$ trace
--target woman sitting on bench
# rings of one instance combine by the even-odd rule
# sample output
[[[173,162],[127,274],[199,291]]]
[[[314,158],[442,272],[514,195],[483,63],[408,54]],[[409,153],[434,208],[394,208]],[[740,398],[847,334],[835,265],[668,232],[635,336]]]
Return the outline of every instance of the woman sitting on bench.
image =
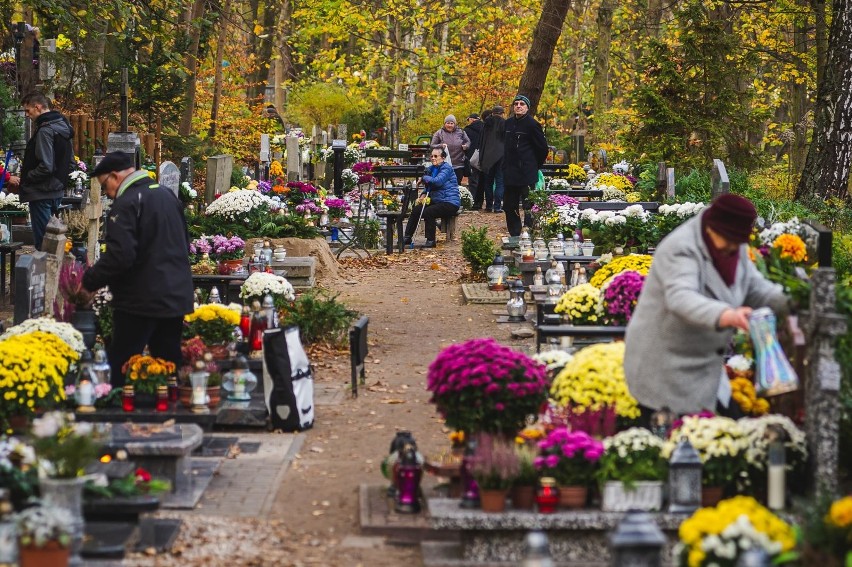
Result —
[[[422,179],[425,187],[413,208],[405,229],[405,244],[410,246],[420,218],[426,219],[425,232],[426,242],[424,246],[432,248],[436,247],[436,219],[455,216],[460,206],[460,195],[456,175],[451,166],[445,162],[446,156],[446,149],[436,148],[431,151],[431,165]]]

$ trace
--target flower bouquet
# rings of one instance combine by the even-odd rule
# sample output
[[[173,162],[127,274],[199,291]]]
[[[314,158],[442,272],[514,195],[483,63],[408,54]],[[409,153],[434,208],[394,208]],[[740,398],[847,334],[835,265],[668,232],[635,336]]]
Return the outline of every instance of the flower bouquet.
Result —
[[[190,203],[197,198],[197,192],[191,185],[188,181],[184,181],[180,183],[179,190],[179,194],[178,194],[180,201],[186,205]]]
[[[664,441],[646,429],[636,427],[621,432],[604,440],[604,453],[600,460],[597,478],[602,484],[602,509],[606,511],[626,511],[630,509],[658,510],[662,507],[663,493],[663,481],[667,474],[667,462],[661,455]]]
[[[427,378],[427,388],[432,394],[431,400],[445,419],[447,426],[470,433],[478,432],[514,434],[521,429],[529,415],[535,415],[545,399],[548,382],[545,368],[522,353],[501,345],[489,338],[480,338],[449,346],[440,352],[429,368]]]
[[[344,191],[348,191],[356,187],[358,184],[360,177],[357,173],[354,172],[349,168],[342,170],[341,176]]]
[[[3,394],[0,398],[0,418],[4,431],[8,426],[10,417],[22,415],[32,415],[38,410],[51,410],[64,401],[64,381],[71,364],[79,359],[79,354],[55,334],[39,331],[33,331],[25,334],[10,336],[0,341],[0,360],[4,361],[0,367],[0,390]]]
[[[136,354],[132,357],[121,367],[126,376],[128,384],[132,384],[136,393],[156,394],[158,386],[168,385],[168,380],[170,376],[175,374],[175,364],[160,358]]]
[[[385,190],[378,190],[373,193],[373,198],[374,206],[379,210],[383,209],[387,211],[398,211],[402,205],[396,196]]]
[[[754,384],[750,379],[743,377],[736,377],[730,380],[732,401],[736,402],[741,411],[746,415],[760,416],[768,413],[770,408],[768,401],[762,398],[758,398]]]
[[[550,431],[545,439],[537,444],[541,455],[535,459],[535,465],[541,476],[553,477],[561,487],[578,486],[588,487],[593,481],[598,463],[604,451],[602,443],[596,440],[586,433],[581,431],[572,431],[565,427],[557,427]]]
[[[737,421],[726,417],[697,415],[684,417],[679,423],[675,422],[673,429],[663,449],[663,457],[669,459],[678,441],[684,438],[688,439],[699,455],[703,464],[702,475],[702,486],[707,487],[735,488],[737,483],[745,479],[746,469],[746,456],[749,442],[745,431]]]
[[[271,295],[276,305],[279,309],[283,307],[287,304],[295,300],[295,293],[293,287],[284,277],[262,272],[256,272],[251,274],[241,286],[239,297],[243,300],[245,304],[251,304],[254,300],[262,301],[267,294]]]
[[[59,273],[58,290],[65,303],[65,314],[68,318],[77,310],[91,309],[94,298],[94,294],[83,287],[83,276],[87,268],[85,265],[75,261],[64,261],[61,266]]]
[[[575,183],[585,183],[588,179],[588,175],[586,171],[580,165],[571,163],[564,174],[565,178],[570,182]]]
[[[582,429],[593,434],[611,435],[614,431],[617,416],[629,419],[639,418],[640,413],[637,402],[629,393],[624,375],[624,342],[612,342],[592,345],[579,350],[556,377],[553,382],[550,390],[551,396],[559,406],[567,408],[573,429]]]
[[[596,270],[589,283],[600,288],[612,277],[624,271],[633,271],[646,276],[649,271],[653,258],[651,255],[638,254],[631,254],[624,256],[618,257]]]
[[[272,205],[271,199],[258,191],[250,190],[239,190],[223,194],[207,206],[205,214],[231,223],[248,224],[258,219],[267,217]]]
[[[657,240],[661,240],[681,224],[690,218],[703,211],[706,206],[702,201],[697,203],[687,202],[686,203],[666,204],[661,205],[653,219]]]
[[[359,176],[358,184],[368,184],[374,182],[375,178],[372,174],[374,163],[367,161],[362,161],[354,164],[351,168],[353,172]]]
[[[570,189],[570,180],[561,178],[549,178],[546,185],[547,190],[552,191],[566,191]]]
[[[34,420],[32,429],[33,445],[40,469],[50,478],[74,478],[83,474],[86,465],[98,458],[100,447],[93,437],[93,424],[75,422],[74,414],[60,411],[51,411]]]
[[[601,292],[598,288],[588,283],[575,286],[562,295],[554,309],[556,313],[563,314],[570,319],[572,325],[590,325],[599,324],[600,320],[599,307]]]
[[[352,212],[349,204],[345,199],[337,198],[326,198],[324,202],[325,207],[328,209],[327,213],[331,219],[338,219],[351,217]]]
[[[233,336],[234,327],[240,323],[240,313],[228,307],[218,304],[203,304],[194,310],[194,312],[185,316],[184,338],[200,337],[207,346],[224,344],[230,341]]]
[[[69,511],[63,508],[52,506],[39,505],[27,508],[15,515],[15,522],[18,534],[19,542],[22,548],[43,548],[53,543],[62,548],[67,548],[71,541],[71,536],[75,522]]]
[[[228,237],[221,235],[215,235],[210,238],[211,251],[210,249],[210,258],[215,261],[220,262],[218,261],[238,260],[243,258],[245,253],[245,241],[241,238],[237,236]]]
[[[793,528],[749,496],[738,496],[721,502],[717,506],[700,509],[680,525],[678,532],[680,541],[674,549],[679,567],[733,567],[745,552],[755,548],[765,551],[774,566],[795,560],[793,552],[796,544],[796,536]]]
[[[601,291],[601,307],[604,323],[608,325],[627,325],[631,318],[644,284],[645,276],[637,272],[629,270],[618,274],[605,283]]]

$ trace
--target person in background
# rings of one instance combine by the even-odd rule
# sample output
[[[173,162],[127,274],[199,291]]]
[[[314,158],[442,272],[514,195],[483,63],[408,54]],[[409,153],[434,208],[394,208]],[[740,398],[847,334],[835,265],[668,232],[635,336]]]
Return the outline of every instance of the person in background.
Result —
[[[113,339],[108,351],[112,387],[122,387],[126,380],[121,368],[131,356],[142,353],[147,344],[151,355],[180,365],[183,317],[194,310],[194,294],[189,258],[189,239],[182,204],[172,191],[160,186],[150,178],[147,171],[135,169],[133,155],[122,152],[112,152],[105,155],[92,173],[113,203],[107,215],[106,248],[96,263],[85,272],[83,279],[84,288],[92,292],[108,285],[113,297]]]
[[[529,212],[528,194],[537,181],[539,168],[545,163],[549,149],[541,125],[530,115],[530,99],[519,93],[513,101],[513,116],[506,120],[504,138],[505,147],[503,169],[505,187],[504,206],[507,226],[510,236],[520,236],[522,225],[519,209],[522,203],[525,212],[524,225],[531,227],[532,218]]]
[[[430,155],[431,164],[422,179],[426,187],[413,209],[405,228],[405,244],[410,246],[421,216],[425,221],[425,234],[426,240],[425,247],[433,249],[436,245],[436,236],[437,226],[436,219],[456,215],[460,206],[460,198],[459,189],[455,172],[445,160],[447,153],[441,148],[433,148]]]
[[[34,131],[26,146],[20,176],[11,176],[8,183],[11,188],[19,188],[20,201],[29,203],[30,215],[35,249],[41,250],[46,227],[51,217],[58,213],[72,167],[74,156],[72,142],[74,131],[67,119],[60,112],[50,109],[50,102],[43,93],[33,92],[23,97],[22,104],[26,116],[33,121]]]
[[[705,410],[725,412],[730,400],[730,385],[723,373],[723,356],[735,329],[748,330],[751,308],[767,306],[782,314],[788,311],[788,301],[781,287],[766,280],[749,258],[747,246],[757,214],[752,202],[740,196],[726,193],[716,198],[705,211],[684,223],[662,240],[655,253],[653,262],[626,332],[624,369],[629,391],[639,403],[643,421],[647,421],[653,411],[666,407],[679,414],[696,413]]]
[[[468,179],[468,187],[473,197],[473,210],[481,210],[483,202],[484,191],[480,182],[480,171],[471,165],[470,158],[479,147],[484,124],[480,118],[479,114],[473,113],[467,117],[468,124],[464,129],[471,143],[465,152],[465,175]]]
[[[470,146],[471,142],[464,130],[458,128],[456,119],[454,115],[450,114],[445,118],[443,127],[434,133],[430,144],[432,148],[443,148],[448,154],[453,170],[456,174],[457,184],[460,184],[464,176],[464,170],[466,158],[465,152]]]
[[[485,210],[497,213],[502,212],[504,191],[502,166],[504,157],[504,128],[505,122],[503,106],[498,105],[493,107],[489,116],[483,118],[484,124],[483,133],[480,148],[481,177],[480,184],[484,184]]]

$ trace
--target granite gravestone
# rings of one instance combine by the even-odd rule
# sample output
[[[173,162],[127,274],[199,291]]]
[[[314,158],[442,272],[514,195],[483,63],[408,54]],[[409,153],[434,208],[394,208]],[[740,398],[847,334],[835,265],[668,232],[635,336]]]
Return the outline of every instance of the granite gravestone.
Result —
[[[719,159],[714,159],[711,174],[711,180],[712,184],[711,189],[711,199],[723,194],[730,192],[730,181],[724,163]]]
[[[16,262],[15,271],[15,290],[14,321],[16,325],[27,319],[40,316],[46,312],[47,257],[48,253],[37,251],[31,254],[22,255]]]
[[[230,188],[230,182],[233,165],[233,156],[227,155],[218,155],[214,156],[210,156],[207,161],[207,170],[205,198],[207,204],[211,203],[217,195],[227,193]]]
[[[159,171],[158,181],[160,185],[171,190],[176,196],[179,196],[179,189],[181,178],[180,172],[177,166],[171,161],[165,161],[160,164]]]

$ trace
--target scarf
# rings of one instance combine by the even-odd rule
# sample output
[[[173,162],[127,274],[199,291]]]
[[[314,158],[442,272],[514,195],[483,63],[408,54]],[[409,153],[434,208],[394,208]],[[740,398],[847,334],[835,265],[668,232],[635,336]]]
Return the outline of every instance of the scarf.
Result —
[[[729,255],[722,252],[715,247],[706,230],[706,225],[702,217],[701,228],[701,233],[703,241],[707,247],[713,264],[716,270],[725,283],[730,287],[734,284],[736,276],[736,272],[739,259],[739,249],[734,253]]]

